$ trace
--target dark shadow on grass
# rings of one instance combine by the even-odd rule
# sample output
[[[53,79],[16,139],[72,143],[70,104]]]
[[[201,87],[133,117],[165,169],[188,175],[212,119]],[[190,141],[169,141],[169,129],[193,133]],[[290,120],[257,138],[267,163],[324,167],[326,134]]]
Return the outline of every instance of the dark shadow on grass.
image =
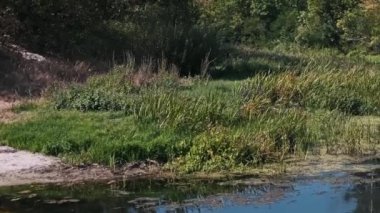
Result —
[[[257,50],[235,49],[230,51],[229,58],[224,61],[221,66],[216,67],[211,71],[211,75],[213,79],[227,80],[243,80],[254,76],[258,74],[274,74],[283,72],[287,70],[292,67],[296,66],[303,63],[301,59],[293,56],[290,56],[278,53],[268,52]]]
[[[254,76],[258,74],[267,74],[276,73],[278,70],[270,65],[256,62],[240,61],[242,62],[228,64],[225,66],[221,68],[217,68],[211,71],[211,75],[212,79],[219,80],[243,80]]]

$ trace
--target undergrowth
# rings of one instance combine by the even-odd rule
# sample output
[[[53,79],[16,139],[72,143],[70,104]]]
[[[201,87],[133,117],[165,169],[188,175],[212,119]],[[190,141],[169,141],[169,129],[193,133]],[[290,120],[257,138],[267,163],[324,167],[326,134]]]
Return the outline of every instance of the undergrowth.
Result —
[[[358,58],[353,59],[328,50],[318,52],[295,49],[288,50],[281,47],[275,52],[243,49],[231,59],[212,71],[210,76],[184,78],[179,76],[176,68],[163,61],[148,60],[138,67],[131,59],[128,64],[116,67],[108,74],[91,77],[85,84],[73,84],[64,89],[59,88],[52,92],[50,106],[34,110],[34,117],[17,123],[0,124],[0,137],[7,145],[61,157],[72,163],[98,163],[113,166],[136,160],[154,159],[167,164],[167,168],[180,172],[217,171],[249,167],[274,162],[281,162],[291,155],[304,156],[311,152],[316,152],[323,147],[331,154],[358,154],[376,151],[380,141],[380,121],[369,125],[355,121],[356,116],[370,116],[375,117],[380,115],[380,74],[378,65]],[[28,107],[18,107],[17,112],[28,110]]]

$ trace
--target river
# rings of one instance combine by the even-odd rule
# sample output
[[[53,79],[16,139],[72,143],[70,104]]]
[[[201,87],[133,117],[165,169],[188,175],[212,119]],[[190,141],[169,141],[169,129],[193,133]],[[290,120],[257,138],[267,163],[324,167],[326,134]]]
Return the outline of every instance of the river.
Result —
[[[353,174],[334,172],[312,177],[278,178],[270,180],[253,177],[237,180],[220,180],[216,181],[198,180],[133,180],[103,183],[91,183],[71,185],[32,185],[0,188],[0,212],[36,212],[40,213],[81,212],[85,213],[132,212],[216,212],[225,213],[229,212],[238,213],[252,212],[259,213],[264,212],[268,213],[299,212],[317,213],[326,212],[346,213],[350,212],[361,213],[371,213],[380,212],[380,169],[373,171]]]

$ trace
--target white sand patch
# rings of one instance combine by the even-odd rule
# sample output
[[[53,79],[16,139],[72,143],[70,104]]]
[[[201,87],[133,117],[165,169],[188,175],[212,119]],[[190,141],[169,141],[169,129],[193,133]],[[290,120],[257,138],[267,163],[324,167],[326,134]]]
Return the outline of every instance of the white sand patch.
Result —
[[[0,175],[5,174],[11,172],[26,170],[39,170],[47,168],[53,165],[57,165],[60,162],[58,158],[49,157],[24,151],[18,151],[10,147],[0,146]]]
[[[46,156],[25,151],[16,150],[10,147],[4,146],[0,146],[0,186],[6,186],[39,183],[72,183],[84,181],[93,181],[106,180],[115,178],[114,174],[108,169],[104,167],[91,165],[83,168],[73,167],[62,162],[59,158]]]

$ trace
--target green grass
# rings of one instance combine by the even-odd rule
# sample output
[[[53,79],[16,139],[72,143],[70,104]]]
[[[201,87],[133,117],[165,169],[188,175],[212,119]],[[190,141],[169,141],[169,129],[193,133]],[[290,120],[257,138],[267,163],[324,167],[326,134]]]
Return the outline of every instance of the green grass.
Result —
[[[380,55],[368,55],[364,57],[365,59],[371,63],[380,64]]]
[[[37,112],[35,117],[21,123],[14,123],[6,126],[0,125],[2,138],[6,138],[5,143],[21,149],[27,149],[36,152],[40,152],[51,155],[64,157],[68,161],[74,163],[100,163],[108,165],[112,157],[118,163],[124,163],[128,161],[140,160],[148,158],[148,157],[165,161],[170,153],[171,144],[178,140],[178,136],[150,125],[143,125],[136,122],[130,117],[126,117],[121,113],[113,113],[109,112],[97,113],[91,112],[87,113],[83,113],[76,111],[54,111],[46,110]]]
[[[84,85],[72,85],[65,89],[58,89],[49,98],[51,102],[44,107],[36,107],[30,103],[16,108],[14,112],[31,111],[32,117],[16,123],[0,124],[0,138],[5,144],[19,148],[61,157],[72,163],[99,163],[112,166],[149,158],[167,163],[167,167],[179,172],[218,171],[250,167],[273,162],[281,162],[290,155],[305,155],[311,152],[318,153],[320,148],[326,148],[329,153],[361,154],[376,151],[380,142],[379,122],[366,122],[367,118],[376,121],[380,113],[380,65],[357,58],[345,57],[332,50],[306,50],[280,47],[274,51],[242,49],[233,53],[234,57],[215,69],[209,79],[191,78],[180,78],[173,72],[145,70],[133,64],[117,67],[109,74],[93,77]]]

